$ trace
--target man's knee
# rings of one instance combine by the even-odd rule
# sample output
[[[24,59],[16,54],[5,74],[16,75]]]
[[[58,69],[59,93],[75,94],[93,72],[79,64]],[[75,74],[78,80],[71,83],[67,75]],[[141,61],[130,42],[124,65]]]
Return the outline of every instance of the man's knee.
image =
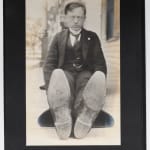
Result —
[[[57,83],[57,82],[61,81],[61,79],[65,77],[64,72],[62,69],[54,69],[52,73],[49,81],[48,88],[49,90],[50,85],[53,84]]]
[[[69,86],[68,81],[63,70],[61,69],[55,69],[52,73],[49,84],[48,89],[48,91],[50,91],[55,88],[58,89],[59,88],[60,89],[64,89],[64,93],[66,88],[67,89],[70,90]]]
[[[61,86],[62,87],[64,83],[64,86],[68,86],[68,81],[66,76],[63,70],[61,69],[55,69],[52,73],[50,81],[49,86],[53,85],[54,87],[54,85],[57,86]]]
[[[51,77],[52,78],[57,78],[61,77],[65,75],[63,70],[61,69],[56,69],[54,70],[53,71]]]
[[[99,91],[101,91],[105,96],[106,92],[106,78],[104,73],[100,71],[96,71],[91,77],[89,82],[89,86],[92,85],[96,88],[94,89],[99,89]]]
[[[104,81],[105,83],[106,79],[105,74],[104,73],[100,71],[96,71],[92,76],[93,80],[94,80]]]

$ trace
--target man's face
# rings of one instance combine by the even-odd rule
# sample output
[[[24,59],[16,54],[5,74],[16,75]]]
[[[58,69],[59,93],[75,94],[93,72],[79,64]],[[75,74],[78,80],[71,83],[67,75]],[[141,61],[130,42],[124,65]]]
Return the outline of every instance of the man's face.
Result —
[[[82,7],[77,7],[79,8],[75,8],[71,11],[68,11],[66,15],[66,23],[68,27],[75,31],[79,31],[83,26],[85,20],[84,9],[83,11]]]

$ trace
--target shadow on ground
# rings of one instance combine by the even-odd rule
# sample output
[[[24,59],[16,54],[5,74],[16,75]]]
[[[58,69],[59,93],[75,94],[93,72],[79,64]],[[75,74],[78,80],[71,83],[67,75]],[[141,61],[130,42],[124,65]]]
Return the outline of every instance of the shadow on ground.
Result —
[[[112,116],[104,111],[101,111],[98,116],[93,126],[93,128],[99,128],[112,127],[114,124],[114,120]],[[54,124],[51,113],[50,114],[50,110],[47,110],[41,114],[38,119],[38,122],[41,127],[54,127]]]

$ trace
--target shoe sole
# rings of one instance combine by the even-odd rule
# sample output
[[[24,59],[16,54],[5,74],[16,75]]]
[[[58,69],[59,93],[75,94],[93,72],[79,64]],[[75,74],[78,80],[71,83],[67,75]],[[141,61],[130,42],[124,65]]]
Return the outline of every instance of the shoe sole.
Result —
[[[85,107],[88,107],[91,111],[91,113],[95,113],[97,115],[94,115],[92,121],[90,116],[89,121],[88,123],[86,120],[83,119],[85,118],[89,115],[84,112],[81,112],[78,117],[75,124],[74,130],[74,134],[76,138],[82,138],[86,136],[88,134],[92,127],[92,125],[96,118],[98,114],[98,113],[102,108],[104,104],[104,100],[106,93],[106,88],[105,75],[99,71],[98,71],[94,73],[94,74],[90,79],[87,84],[83,92],[83,96],[84,102]],[[101,90],[96,90],[99,89]]]
[[[55,69],[57,70],[53,71],[50,81],[50,86],[48,88],[48,103],[49,101],[50,108],[54,109],[60,107],[64,105],[67,105],[69,103],[71,95],[70,88],[68,81],[63,71],[64,70],[59,69]]]
[[[71,133],[72,127],[72,122],[70,121],[71,122],[61,123],[55,123],[55,126],[58,137],[63,140],[68,139]]]
[[[76,121],[74,128],[74,136],[79,139],[82,138],[84,138],[90,131],[92,127],[92,125],[84,122],[82,121],[78,118]]]
[[[99,71],[98,71],[94,73],[88,82],[83,92],[84,103],[87,105],[85,106],[87,106],[93,110],[97,111],[101,110],[101,109],[103,106],[105,101],[106,91],[106,84],[105,75]]]
[[[69,112],[69,103],[71,94],[70,93],[70,89],[68,81],[62,69],[57,69],[53,71],[50,82],[51,83],[48,89],[48,101],[50,108],[53,112],[54,116],[55,124],[57,135],[58,135],[60,139],[66,139],[70,136],[72,128],[72,122],[71,115]],[[63,113],[61,110],[59,117],[62,115],[60,114],[66,114],[61,117],[56,119],[56,108],[57,110],[57,114],[59,114],[59,107],[60,109],[65,106],[67,108],[63,109]]]

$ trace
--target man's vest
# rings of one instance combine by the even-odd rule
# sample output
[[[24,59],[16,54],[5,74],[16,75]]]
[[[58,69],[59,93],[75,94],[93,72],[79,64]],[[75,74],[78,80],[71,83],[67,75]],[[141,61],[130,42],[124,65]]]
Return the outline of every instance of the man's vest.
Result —
[[[82,48],[82,35],[79,42],[78,40],[74,45],[74,46],[71,45],[71,41],[69,36],[68,39],[66,46],[65,53],[64,65],[63,68],[66,70],[71,71],[75,71],[73,70],[79,71],[83,70],[83,66],[84,68],[83,63]]]

